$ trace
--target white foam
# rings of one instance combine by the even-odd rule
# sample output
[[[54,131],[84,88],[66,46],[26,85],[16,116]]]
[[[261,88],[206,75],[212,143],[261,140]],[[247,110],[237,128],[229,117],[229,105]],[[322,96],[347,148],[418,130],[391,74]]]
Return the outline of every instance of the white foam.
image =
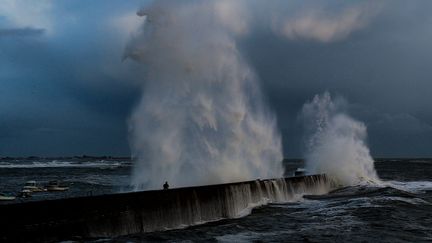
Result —
[[[396,181],[384,181],[383,185],[392,187],[401,190],[414,193],[421,193],[427,191],[432,190],[432,181],[410,181],[406,182]]]
[[[324,173],[335,180],[342,185],[356,185],[360,183],[378,183],[379,179],[374,168],[374,161],[371,156],[366,143],[367,132],[365,124],[350,117],[343,111],[343,102],[337,99],[334,101],[328,92],[321,95],[316,95],[313,100],[303,106],[302,115],[304,119],[309,133],[310,133],[306,156],[306,170],[311,173]]]
[[[245,20],[239,1],[171,1],[169,5],[162,1],[155,1],[141,10],[148,18],[138,35],[134,36],[127,46],[125,55],[139,62],[142,67],[144,76],[138,78],[144,92],[128,121],[130,134],[131,152],[135,160],[132,172],[131,184],[137,190],[159,188],[161,180],[166,180],[178,186],[184,186],[223,183],[261,178],[274,178],[283,176],[281,138],[277,128],[276,119],[262,97],[259,81],[251,68],[241,55],[234,37],[239,29],[237,25]]]
[[[237,215],[233,217],[235,218],[241,218],[250,215],[253,209],[259,207],[266,205],[271,201],[267,198],[263,198],[262,200],[256,203],[249,203],[247,207],[243,209],[239,212],[238,211]]]

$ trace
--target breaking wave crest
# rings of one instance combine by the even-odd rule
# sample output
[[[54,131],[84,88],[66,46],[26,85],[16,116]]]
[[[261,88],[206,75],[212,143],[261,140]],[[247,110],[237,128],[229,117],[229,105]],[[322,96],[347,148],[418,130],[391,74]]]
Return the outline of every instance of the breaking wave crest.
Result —
[[[324,173],[331,177],[340,184],[345,186],[352,185],[372,185],[381,183],[375,170],[374,165],[374,161],[370,154],[370,151],[366,143],[367,131],[365,124],[352,118],[343,111],[344,102],[340,99],[333,100],[329,93],[325,92],[324,94],[315,96],[313,100],[303,106],[302,115],[305,121],[308,135],[307,151],[305,156],[306,164],[306,168],[309,173]]]

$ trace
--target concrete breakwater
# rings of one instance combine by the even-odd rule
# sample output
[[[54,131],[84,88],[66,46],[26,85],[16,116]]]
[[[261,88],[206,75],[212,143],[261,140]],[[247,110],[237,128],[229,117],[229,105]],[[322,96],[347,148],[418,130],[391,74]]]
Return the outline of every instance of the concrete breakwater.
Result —
[[[296,200],[304,194],[320,194],[328,192],[332,186],[331,181],[324,175],[312,175],[308,176],[249,181],[233,183],[160,190],[124,193],[87,197],[73,198],[0,205],[0,241],[43,241],[72,239],[78,237],[90,238],[95,237],[112,237],[137,233],[171,229],[227,218],[232,218],[245,215],[255,206],[273,202],[287,202]]]

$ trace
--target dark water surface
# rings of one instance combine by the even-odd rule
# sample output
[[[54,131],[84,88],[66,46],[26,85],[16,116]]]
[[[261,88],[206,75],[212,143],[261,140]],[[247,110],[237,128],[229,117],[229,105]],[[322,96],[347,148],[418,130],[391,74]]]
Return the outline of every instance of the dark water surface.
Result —
[[[250,215],[236,219],[228,219],[182,229],[125,236],[112,239],[95,239],[99,241],[132,242],[153,241],[192,242],[198,241],[229,242],[345,242],[432,242],[432,159],[422,159],[398,160],[377,160],[375,166],[380,177],[385,182],[381,186],[359,186],[342,188],[326,195],[284,204],[271,204],[254,209]],[[0,191],[16,192],[28,180],[36,180],[42,184],[54,179],[63,181],[70,184],[70,191],[63,193],[46,193],[34,194],[34,198],[20,200],[35,200],[116,192],[127,189],[131,165],[129,161],[109,160],[92,160],[77,159],[73,160],[40,160],[0,161]],[[303,165],[299,160],[286,161],[287,175],[291,175],[294,169]]]

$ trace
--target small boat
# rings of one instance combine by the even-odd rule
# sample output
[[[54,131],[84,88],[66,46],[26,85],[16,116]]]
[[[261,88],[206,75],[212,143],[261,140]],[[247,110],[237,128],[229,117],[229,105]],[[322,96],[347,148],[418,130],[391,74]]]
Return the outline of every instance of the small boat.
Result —
[[[294,176],[304,176],[306,174],[306,170],[303,168],[297,168],[295,172],[294,171]]]
[[[50,191],[66,191],[70,188],[68,186],[64,186],[59,183],[61,182],[54,180],[56,181],[50,181],[47,187],[47,190]]]
[[[27,189],[23,189],[17,196],[23,198],[27,198],[32,197],[32,191]]]
[[[27,181],[24,186],[23,189],[24,190],[28,190],[32,192],[40,192],[47,191],[43,188],[38,186],[36,182],[37,181],[31,180],[33,181]]]
[[[14,196],[3,193],[0,193],[0,201],[12,201],[16,199],[16,197]]]

